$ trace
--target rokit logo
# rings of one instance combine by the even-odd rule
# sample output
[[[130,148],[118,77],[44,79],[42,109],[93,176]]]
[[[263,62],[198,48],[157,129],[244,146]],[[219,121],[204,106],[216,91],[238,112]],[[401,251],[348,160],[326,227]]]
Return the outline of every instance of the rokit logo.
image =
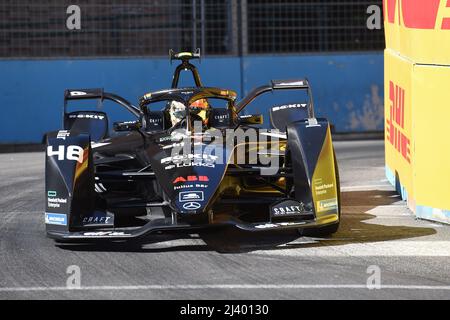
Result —
[[[47,149],[47,156],[51,157],[53,156],[57,156],[59,161],[65,160],[65,159],[69,160],[73,160],[79,162],[79,163],[83,163],[84,155],[84,151],[82,147],[74,145],[65,146],[63,145],[59,145],[55,151],[54,146],[48,146]]]
[[[102,120],[106,117],[105,116],[97,114],[72,114],[68,116],[70,117],[68,118],[73,119],[91,119]]]
[[[392,24],[397,23],[411,29],[435,29],[450,30],[450,14],[447,8],[450,8],[450,1],[444,0],[383,0],[384,10],[384,16],[385,20]],[[444,16],[440,14],[440,10],[445,10]],[[443,19],[438,19],[441,15]]]
[[[306,108],[307,105],[305,104],[287,104],[289,105],[285,105],[277,106],[273,107],[272,109],[274,112],[287,109],[291,109]]]
[[[405,90],[399,86],[390,81],[389,86],[389,91],[390,109],[389,118],[386,119],[386,131],[387,139],[392,146],[400,153],[405,160],[409,163],[411,162],[410,157],[410,140],[404,132],[405,124]]]

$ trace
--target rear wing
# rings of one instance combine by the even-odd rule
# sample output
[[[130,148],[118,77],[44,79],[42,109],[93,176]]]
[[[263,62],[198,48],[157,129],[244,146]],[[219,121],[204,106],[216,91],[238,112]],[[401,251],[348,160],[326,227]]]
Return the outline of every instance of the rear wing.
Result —
[[[112,93],[104,92],[103,88],[91,88],[87,89],[69,89],[65,90],[64,97],[64,116],[67,112],[68,101],[73,100],[79,100],[98,99],[101,107],[104,100],[109,100],[117,103],[126,109],[137,117],[140,117],[142,114],[140,110],[125,99],[119,96]]]
[[[258,96],[267,92],[275,90],[306,90],[308,95],[309,100],[308,107],[308,114],[309,118],[314,118],[314,105],[312,93],[310,85],[308,79],[296,79],[292,80],[271,80],[271,84],[258,87],[252,90],[249,94],[236,104],[236,110],[238,114],[250,103]]]

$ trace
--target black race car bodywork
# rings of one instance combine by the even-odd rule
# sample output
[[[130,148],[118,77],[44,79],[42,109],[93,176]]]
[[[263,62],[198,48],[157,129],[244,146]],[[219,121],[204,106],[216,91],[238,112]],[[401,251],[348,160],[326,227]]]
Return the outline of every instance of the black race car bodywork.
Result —
[[[47,133],[45,195],[46,201],[45,222],[48,236],[60,240],[105,239],[131,239],[164,230],[200,228],[211,226],[230,225],[249,231],[292,228],[330,235],[338,229],[340,214],[340,194],[338,172],[328,121],[314,116],[313,103],[308,80],[272,81],[270,85],[258,87],[240,102],[236,102],[236,93],[226,89],[203,87],[196,69],[190,62],[197,54],[171,52],[171,59],[181,60],[180,66],[176,69],[171,89],[147,94],[140,99],[139,108],[122,98],[99,89],[65,90],[64,130]],[[270,111],[272,130],[261,129],[257,125],[263,121],[259,115],[241,116],[241,112],[255,97],[274,90],[307,90],[309,98],[308,102],[274,106]],[[116,123],[109,134],[107,114],[97,111],[67,112],[67,101],[80,99],[110,100],[125,108],[136,117],[136,121]],[[167,110],[152,111],[152,103],[177,101],[185,105],[188,110],[182,120],[173,125]],[[206,120],[194,122],[199,118],[190,108],[199,99],[223,100],[225,108],[209,107]],[[179,72],[183,70],[191,70],[197,87],[177,89]],[[254,132],[251,140],[245,133]],[[244,134],[243,140],[237,133]]]

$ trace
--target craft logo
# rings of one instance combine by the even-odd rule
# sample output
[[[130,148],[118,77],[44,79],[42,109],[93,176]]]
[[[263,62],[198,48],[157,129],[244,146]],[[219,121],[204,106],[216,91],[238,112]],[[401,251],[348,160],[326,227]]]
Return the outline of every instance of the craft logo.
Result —
[[[444,0],[383,0],[384,12],[384,17],[387,22],[392,24],[396,24],[396,14],[398,18],[398,24],[403,25],[407,28],[414,29],[435,29],[450,30],[450,1]],[[440,15],[440,10],[445,11],[444,13]]]
[[[405,118],[405,90],[399,86],[390,81],[389,85],[389,89],[390,109],[389,117],[386,121],[387,140],[402,156],[410,164],[410,139],[406,136],[404,132]]]

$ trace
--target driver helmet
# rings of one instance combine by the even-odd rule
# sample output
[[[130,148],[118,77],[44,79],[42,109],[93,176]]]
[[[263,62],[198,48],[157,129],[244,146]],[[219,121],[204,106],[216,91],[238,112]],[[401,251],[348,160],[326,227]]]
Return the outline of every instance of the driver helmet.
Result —
[[[210,107],[206,99],[199,99],[190,104],[190,111],[194,114],[198,115],[202,120],[203,124],[207,124],[208,120],[208,112]],[[176,101],[171,101],[169,109],[170,119],[172,123],[172,126],[176,125],[180,121],[186,116],[186,108],[184,104],[180,102]]]
[[[206,99],[199,99],[190,104],[190,108],[193,113],[199,116],[202,120],[203,124],[207,125],[208,120],[209,112],[210,107]]]
[[[186,108],[184,104],[180,102],[176,101],[171,101],[169,109],[170,120],[171,120],[173,126],[175,125],[180,121],[186,116]]]

